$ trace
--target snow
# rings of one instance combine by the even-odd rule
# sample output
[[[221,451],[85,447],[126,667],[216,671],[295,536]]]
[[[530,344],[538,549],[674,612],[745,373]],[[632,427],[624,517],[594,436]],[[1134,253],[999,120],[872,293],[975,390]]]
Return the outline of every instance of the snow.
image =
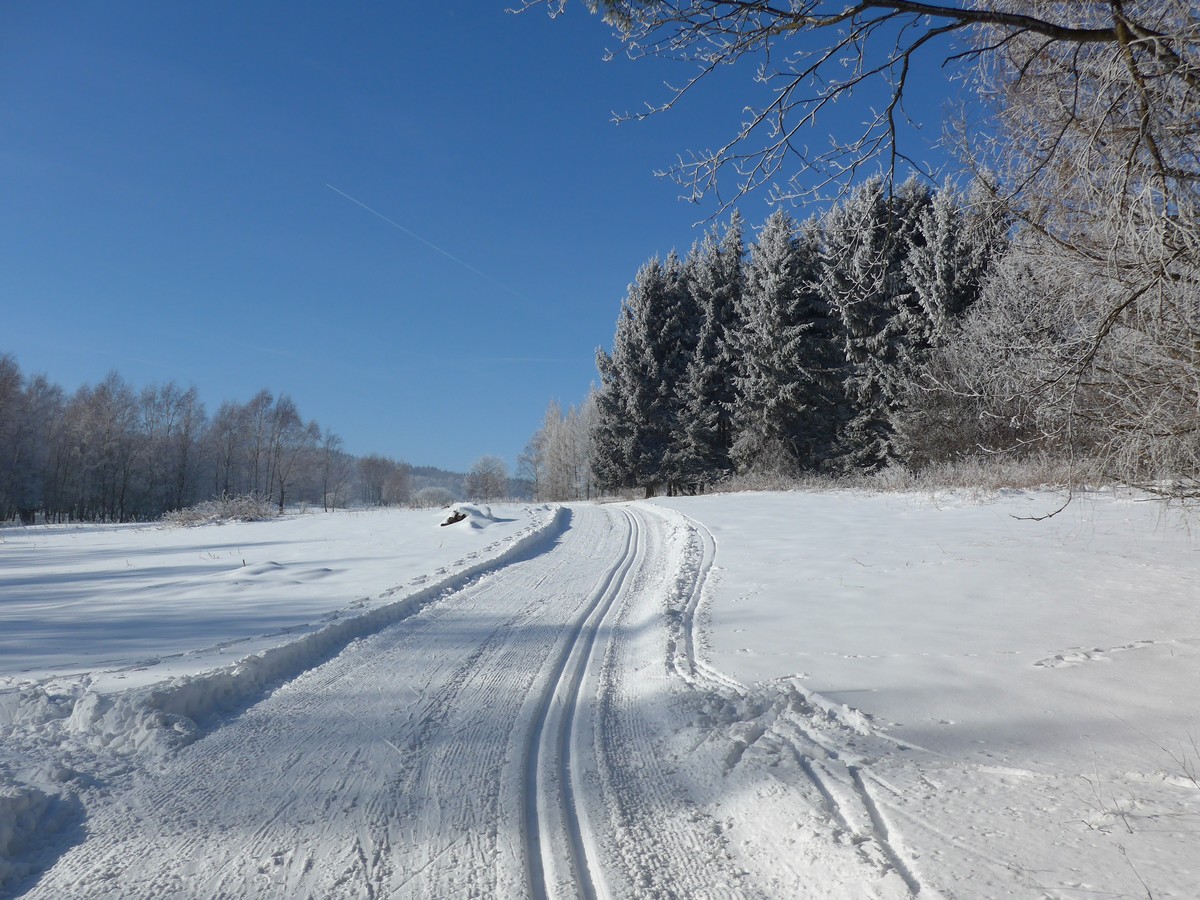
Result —
[[[1112,492],[1081,494],[1053,519],[1033,521],[1060,506],[1063,498],[1043,493],[1012,492],[983,504],[952,493],[940,497],[841,493],[753,494],[658,501],[706,524],[716,540],[718,564],[705,630],[711,665],[745,684],[781,682],[909,751],[872,766],[913,854],[932,860],[928,872],[953,896],[1001,896],[1010,884],[1019,893],[1070,896],[1079,891],[1106,890],[1121,896],[1145,896],[1138,879],[1144,879],[1156,896],[1195,896],[1200,887],[1200,752],[1200,549],[1187,514]]]
[[[439,528],[449,511],[376,509],[290,515],[270,522],[237,522],[188,528],[156,525],[92,525],[0,529],[0,690],[82,672],[107,682],[151,683],[169,675],[190,675],[317,630],[334,618],[357,614],[388,600],[382,594],[440,577],[482,557],[495,556],[516,534],[547,515],[516,509],[457,504],[469,518],[457,525]]]
[[[1051,493],[1007,492],[993,498],[797,491],[564,507],[459,506],[468,519],[443,527],[448,511],[347,511],[197,528],[107,526],[0,529],[0,895],[59,896],[535,896],[960,897],[1195,896],[1200,882],[1200,547],[1189,517],[1113,491],[1078,495],[1061,515],[1033,522],[1062,503]]]
[[[1060,515],[1044,522],[1016,519],[1055,509],[1055,497],[1016,493],[995,504],[968,504],[960,498],[816,494],[744,495],[674,501],[671,505],[710,525],[721,560],[720,585],[711,612],[711,660],[718,668],[746,683],[798,675],[810,691],[870,713],[898,738],[943,753],[990,758],[1050,749],[1056,754],[1084,751],[1128,749],[1130,728],[1160,734],[1171,726],[1188,728],[1187,714],[1200,712],[1175,686],[1195,674],[1200,641],[1200,554],[1180,522],[1162,518],[1159,507],[1105,494],[1078,498]]]

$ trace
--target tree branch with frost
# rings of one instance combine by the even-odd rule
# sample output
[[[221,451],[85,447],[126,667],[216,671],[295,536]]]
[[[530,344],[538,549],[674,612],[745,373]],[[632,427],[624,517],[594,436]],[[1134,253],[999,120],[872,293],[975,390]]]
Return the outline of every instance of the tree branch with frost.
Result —
[[[891,176],[901,164],[930,175],[900,143],[900,123],[906,121],[904,98],[914,59],[939,41],[957,37],[966,42],[966,49],[946,48],[944,68],[1004,53],[1016,42],[1035,40],[1041,45],[1029,62],[1052,50],[1094,47],[1121,47],[1129,61],[1131,78],[1145,80],[1145,61],[1153,62],[1162,74],[1194,89],[1200,80],[1194,23],[1158,14],[1153,3],[1112,1],[1070,5],[1041,0],[981,0],[977,2],[931,3],[912,0],[799,0],[783,3],[758,0],[583,0],[583,4],[613,27],[631,58],[653,57],[690,61],[698,67],[681,86],[668,86],[666,99],[621,119],[642,119],[674,108],[721,67],[744,61],[756,62],[755,81],[773,93],[767,102],[745,106],[746,117],[718,149],[688,152],[662,173],[678,181],[690,201],[714,194],[723,208],[751,192],[769,186],[774,198],[808,199],[851,184],[864,165],[878,163]],[[870,83],[881,83],[886,100],[856,132],[837,135],[826,149],[801,141],[802,130],[815,127],[830,105],[848,99]],[[559,16],[567,6],[566,0],[524,0],[520,8],[542,7]],[[731,177],[735,187],[728,199],[722,197],[720,185]],[[1157,136],[1146,130],[1146,146],[1153,147]]]

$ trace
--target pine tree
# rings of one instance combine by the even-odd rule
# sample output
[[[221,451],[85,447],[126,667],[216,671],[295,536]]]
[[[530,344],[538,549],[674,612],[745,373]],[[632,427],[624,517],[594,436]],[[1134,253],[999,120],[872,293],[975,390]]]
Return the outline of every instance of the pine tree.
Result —
[[[917,226],[917,238],[905,262],[905,272],[917,302],[907,307],[911,315],[906,327],[913,336],[909,341],[907,358],[902,362],[907,388],[901,403],[892,415],[896,448],[907,465],[918,467],[977,449],[982,431],[977,409],[938,387],[945,384],[948,371],[958,371],[959,361],[937,356],[937,350],[955,339],[967,313],[983,294],[983,287],[996,264],[1007,251],[1009,222],[992,199],[976,186],[966,197],[947,182],[922,212]],[[1000,416],[992,427],[1008,434],[1018,417],[1010,416],[1008,429],[1002,423],[1006,417]]]
[[[836,321],[815,286],[820,264],[816,230],[811,222],[801,232],[789,214],[781,208],[769,217],[751,251],[734,344],[741,359],[735,422],[738,437],[731,453],[740,470],[796,472],[818,468],[830,457],[836,435],[841,398],[842,357]]]
[[[631,427],[626,414],[626,390],[621,366],[614,360],[627,314],[624,305],[618,319],[617,336],[614,341],[614,357],[601,349],[597,349],[596,362],[601,383],[596,392],[596,416],[592,432],[593,450],[591,464],[593,478],[602,490],[611,491],[627,487],[630,483],[630,465],[628,455]]]
[[[683,263],[673,252],[664,263],[656,258],[641,267],[622,306],[611,356],[600,350],[596,359],[602,383],[598,392],[594,473],[600,486],[610,488],[643,485],[649,497],[663,483],[674,483],[678,477],[676,456],[672,451],[672,436],[677,427],[679,385],[695,345],[697,318],[685,285]]]
[[[732,467],[730,456],[733,435],[732,416],[737,403],[737,355],[731,344],[741,302],[744,248],[742,219],[736,210],[722,238],[714,227],[692,251],[687,264],[687,288],[698,315],[698,330],[695,343],[679,389],[677,427],[673,442],[678,461],[677,474],[682,482],[698,488],[728,472]]]
[[[646,340],[647,356],[645,370],[650,403],[643,408],[644,440],[641,453],[634,453],[634,467],[639,476],[638,483],[645,484],[648,496],[664,485],[672,495],[687,477],[678,437],[682,410],[681,395],[689,364],[695,353],[702,317],[693,295],[688,289],[688,267],[673,251],[661,268],[660,276],[647,296]]]
[[[904,275],[912,289],[915,302],[906,308],[912,314],[907,324],[911,345],[918,353],[943,343],[953,324],[980,296],[983,282],[993,263],[1005,250],[1008,222],[977,189],[972,196],[965,196],[948,182],[920,212],[904,264]]]
[[[824,217],[821,294],[840,318],[847,364],[846,394],[851,414],[841,433],[841,464],[848,470],[876,470],[898,458],[892,419],[904,390],[904,362],[912,356],[911,343],[921,335],[910,330],[919,304],[905,271],[905,259],[923,240],[917,224],[931,197],[929,189],[911,180],[892,193],[878,176],[860,186]]]

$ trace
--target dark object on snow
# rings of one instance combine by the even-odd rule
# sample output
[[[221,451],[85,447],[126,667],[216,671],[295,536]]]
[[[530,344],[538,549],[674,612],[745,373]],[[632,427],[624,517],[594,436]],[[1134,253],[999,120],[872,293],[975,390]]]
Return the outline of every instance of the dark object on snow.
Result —
[[[441,527],[457,523],[467,518],[465,513],[457,510],[451,514],[447,520],[441,523]]]

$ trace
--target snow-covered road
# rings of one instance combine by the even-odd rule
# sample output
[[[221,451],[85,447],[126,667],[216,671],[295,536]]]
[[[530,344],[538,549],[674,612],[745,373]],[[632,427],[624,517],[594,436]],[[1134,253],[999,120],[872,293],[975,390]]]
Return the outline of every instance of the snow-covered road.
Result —
[[[359,640],[152,768],[135,768],[90,803],[85,840],[65,852],[28,895],[34,897],[336,897],[601,896],[661,891],[685,896],[739,882],[740,875],[710,821],[688,813],[685,787],[673,784],[656,743],[659,723],[638,708],[640,669],[662,682],[663,662],[638,653],[663,641],[638,642],[632,631],[660,620],[662,593],[653,589],[679,567],[648,512],[618,507],[578,507],[555,547],[490,573],[418,613]]]

